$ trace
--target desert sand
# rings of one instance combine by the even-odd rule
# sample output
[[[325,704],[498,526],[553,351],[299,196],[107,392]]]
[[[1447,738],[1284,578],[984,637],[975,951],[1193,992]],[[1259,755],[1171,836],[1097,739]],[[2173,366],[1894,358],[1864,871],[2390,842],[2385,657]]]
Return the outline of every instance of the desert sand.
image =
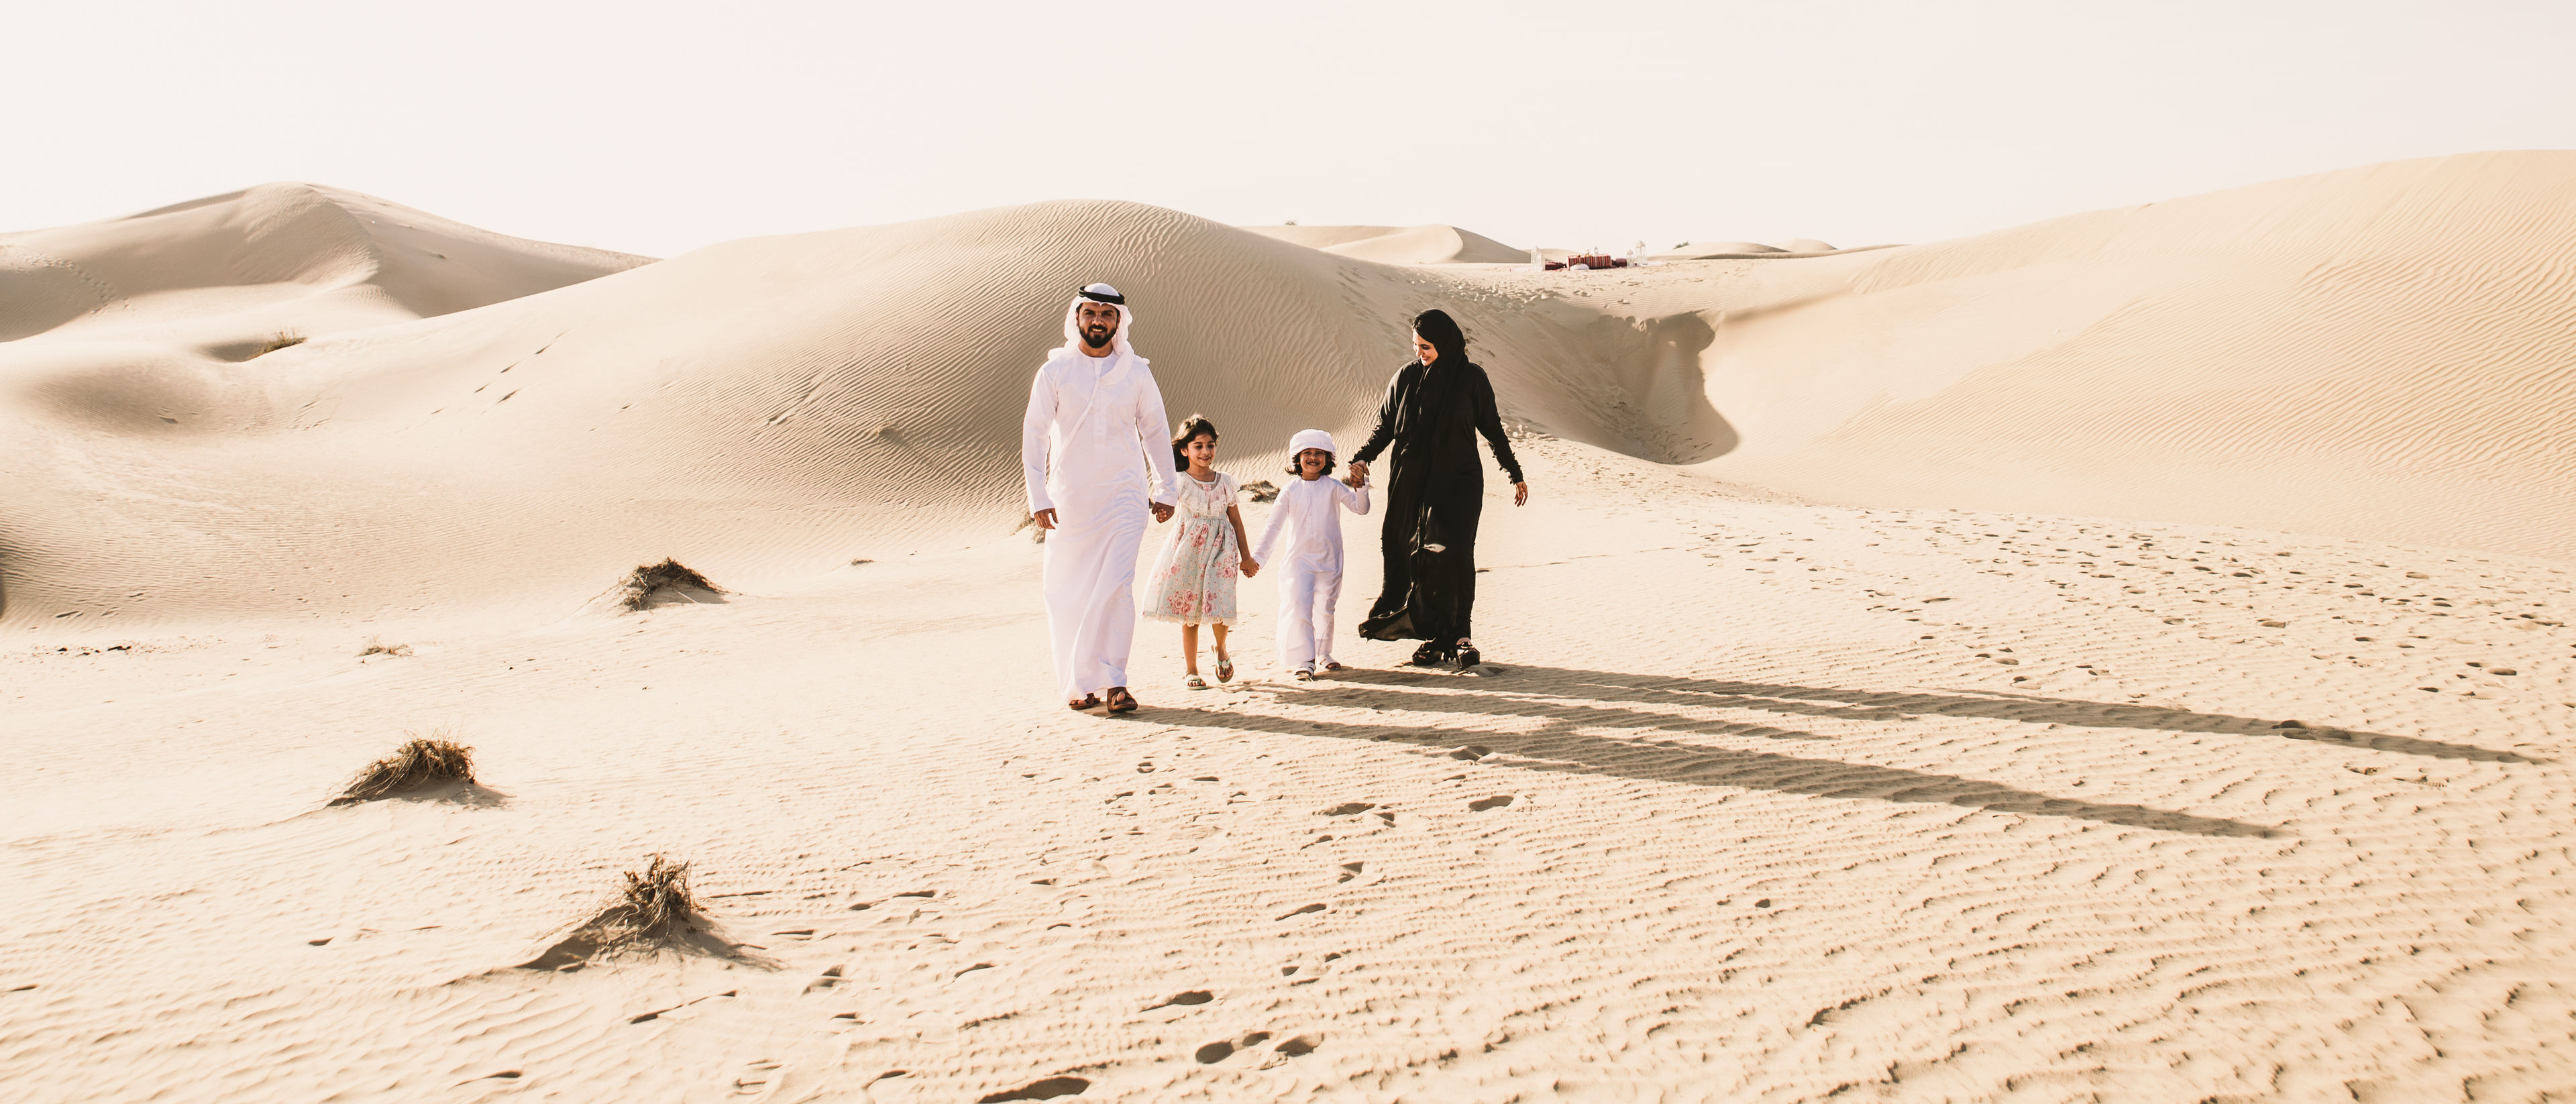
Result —
[[[1455,228],[1239,228],[1133,203],[1065,202],[722,244],[662,261],[506,238],[340,189],[279,184],[86,226],[0,235],[0,734],[17,765],[1,783],[0,1081],[28,1100],[1552,1100],[2528,1100],[2576,1093],[2576,684],[2576,518],[2576,153],[2518,152],[2384,164],[1926,244],[1542,274],[1479,262]],[[1015,466],[1020,403],[1072,287],[1099,278],[1127,290],[1172,415],[1206,412],[1239,479],[1274,478],[1290,431],[1362,432],[1419,308],[1457,313],[1496,385],[1535,490],[1521,510],[1489,484],[1475,673],[1401,668],[1407,646],[1344,640],[1342,677],[1298,685],[1274,672],[1268,580],[1247,583],[1235,683],[1186,693],[1175,632],[1140,628],[1134,717],[1072,715],[1055,702]],[[526,969],[656,853],[690,863],[715,948]],[[478,785],[329,806],[365,762],[433,730],[475,748]],[[626,610],[620,576],[669,556],[724,588]],[[1353,521],[1344,632],[1377,588],[1374,519]]]

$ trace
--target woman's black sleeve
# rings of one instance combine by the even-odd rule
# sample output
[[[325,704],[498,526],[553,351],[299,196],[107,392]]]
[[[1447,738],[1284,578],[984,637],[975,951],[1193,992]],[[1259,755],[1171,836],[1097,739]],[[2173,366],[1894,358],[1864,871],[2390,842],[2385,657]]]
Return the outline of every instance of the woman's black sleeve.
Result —
[[[1479,370],[1472,382],[1472,397],[1476,427],[1489,444],[1498,463],[1515,484],[1524,482],[1523,474],[1500,422],[1497,402],[1488,376]]]
[[[1391,441],[1399,403],[1399,394],[1404,374],[1401,370],[1391,378],[1377,416],[1376,425],[1367,440],[1358,451],[1351,454],[1350,459],[1365,463],[1373,462]]]

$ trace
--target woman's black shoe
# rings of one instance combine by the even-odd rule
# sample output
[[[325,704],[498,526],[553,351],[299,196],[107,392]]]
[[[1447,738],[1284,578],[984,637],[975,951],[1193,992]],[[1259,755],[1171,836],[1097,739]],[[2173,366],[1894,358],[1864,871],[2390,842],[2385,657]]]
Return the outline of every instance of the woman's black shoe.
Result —
[[[1454,654],[1454,661],[1457,668],[1462,671],[1477,665],[1481,662],[1480,651],[1471,643],[1462,641]]]
[[[1434,667],[1442,665],[1449,657],[1447,650],[1434,643],[1425,643],[1416,650],[1411,659],[1411,665],[1422,667]]]

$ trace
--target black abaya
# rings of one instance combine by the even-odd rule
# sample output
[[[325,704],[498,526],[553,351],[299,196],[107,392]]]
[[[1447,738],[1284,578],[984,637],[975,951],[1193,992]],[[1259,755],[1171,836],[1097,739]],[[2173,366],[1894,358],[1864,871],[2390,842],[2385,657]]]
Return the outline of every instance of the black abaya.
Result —
[[[1474,440],[1481,434],[1514,484],[1524,479],[1501,424],[1492,386],[1481,366],[1445,355],[1428,368],[1417,362],[1402,367],[1391,381],[1371,436],[1351,459],[1370,463],[1391,445],[1382,536],[1384,587],[1359,633],[1373,639],[1421,639],[1447,646],[1471,636],[1475,581],[1474,548],[1483,500],[1483,468]]]

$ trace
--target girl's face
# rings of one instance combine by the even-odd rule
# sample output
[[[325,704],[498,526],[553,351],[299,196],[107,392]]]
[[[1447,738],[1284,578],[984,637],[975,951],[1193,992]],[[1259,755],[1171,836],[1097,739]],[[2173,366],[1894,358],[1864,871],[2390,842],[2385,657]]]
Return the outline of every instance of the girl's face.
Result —
[[[1416,334],[1413,339],[1418,361],[1427,367],[1438,360],[1438,350],[1433,344]]]
[[[1199,433],[1183,446],[1183,452],[1192,468],[1205,468],[1212,464],[1216,441],[1213,435],[1205,433]]]
[[[1303,478],[1310,480],[1321,478],[1330,456],[1325,450],[1309,448],[1301,451],[1297,457]]]

